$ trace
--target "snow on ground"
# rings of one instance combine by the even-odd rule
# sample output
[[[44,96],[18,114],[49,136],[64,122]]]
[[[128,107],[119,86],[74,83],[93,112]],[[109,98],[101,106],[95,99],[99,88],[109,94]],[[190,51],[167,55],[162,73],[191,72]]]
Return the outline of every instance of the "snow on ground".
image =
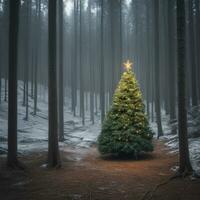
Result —
[[[47,87],[45,90],[42,85],[38,87],[39,92],[38,97],[38,111],[36,116],[33,116],[33,99],[29,98],[29,121],[24,120],[25,114],[25,108],[22,104],[23,96],[23,83],[19,80],[18,87],[18,147],[19,153],[27,154],[33,151],[47,151],[48,139],[48,118]],[[100,132],[101,127],[100,124],[100,117],[96,115],[94,126],[90,121],[89,116],[89,112],[86,111],[86,121],[85,126],[83,126],[80,117],[74,117],[70,110],[70,99],[65,99],[66,104],[64,108],[64,123],[65,141],[59,145],[64,151],[66,147],[71,146],[78,150],[83,147],[88,148],[95,143]],[[188,131],[189,141],[190,155],[191,159],[194,169],[199,170],[200,172],[200,106],[190,110],[188,113]],[[162,111],[162,122],[164,135],[161,139],[165,141],[167,146],[169,147],[172,153],[178,151],[177,122],[169,124],[169,117],[165,115],[164,111]],[[2,81],[2,102],[0,105],[0,154],[5,155],[7,148],[7,116],[8,106],[7,102],[3,101],[4,91],[4,81]],[[152,129],[156,134],[157,130],[157,126],[155,120],[151,124]],[[82,153],[83,149],[79,152]]]
[[[18,149],[19,153],[25,154],[34,151],[47,151],[48,139],[48,114],[47,89],[45,89],[41,86],[39,86],[38,105],[38,111],[36,116],[33,115],[33,99],[29,98],[29,118],[27,122],[25,119],[26,107],[22,106],[23,100],[23,84],[20,80],[18,83]],[[99,116],[95,116],[95,126],[90,121],[89,112],[86,111],[86,120],[85,126],[83,126],[80,117],[74,117],[70,110],[70,100],[66,98],[66,104],[64,108],[64,123],[65,141],[59,145],[63,148],[66,146],[71,145],[78,148],[83,147],[88,147],[92,145],[96,141],[100,131],[100,121]],[[0,105],[0,154],[5,154],[7,150],[7,121],[8,113],[7,115],[8,107],[8,103],[3,100],[4,92],[4,85],[2,85],[2,101]],[[4,83],[4,81],[1,82]],[[78,116],[78,110],[77,113]]]
[[[198,106],[188,111],[188,133],[189,147],[191,163],[192,163],[193,167],[196,171],[200,172],[200,106]],[[169,147],[171,153],[178,153],[178,144],[179,146],[178,139],[178,124],[176,121],[171,123],[169,123],[169,116],[166,116],[164,111],[162,111],[162,121],[164,136],[160,138],[165,141],[166,146]],[[157,132],[157,127],[156,122],[152,122],[151,125],[152,129],[156,134]]]

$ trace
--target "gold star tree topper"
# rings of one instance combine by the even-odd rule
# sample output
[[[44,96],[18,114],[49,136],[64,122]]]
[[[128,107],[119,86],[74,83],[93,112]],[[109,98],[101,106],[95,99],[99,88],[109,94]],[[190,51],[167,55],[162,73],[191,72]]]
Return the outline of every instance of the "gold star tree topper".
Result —
[[[127,71],[131,70],[133,63],[130,62],[130,60],[128,60],[124,63],[123,64],[124,66]]]

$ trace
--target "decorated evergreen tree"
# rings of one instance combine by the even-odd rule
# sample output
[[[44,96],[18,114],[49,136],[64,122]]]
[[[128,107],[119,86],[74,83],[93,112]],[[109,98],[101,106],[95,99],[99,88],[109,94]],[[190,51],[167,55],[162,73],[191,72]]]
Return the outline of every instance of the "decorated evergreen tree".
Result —
[[[152,131],[149,127],[149,123],[145,114],[144,106],[141,92],[134,74],[132,71],[130,60],[126,62],[128,63],[124,63],[126,69],[122,76],[118,86],[113,97],[113,102],[110,110],[107,114],[102,126],[102,130],[100,135],[98,139],[98,148],[101,154],[111,154],[119,156],[132,156],[137,158],[139,153],[153,151],[152,139],[153,135]]]

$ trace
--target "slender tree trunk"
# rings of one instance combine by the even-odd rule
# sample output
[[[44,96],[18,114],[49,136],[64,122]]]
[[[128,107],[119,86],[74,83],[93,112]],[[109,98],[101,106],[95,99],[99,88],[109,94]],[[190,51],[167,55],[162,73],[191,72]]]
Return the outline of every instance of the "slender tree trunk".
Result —
[[[116,81],[115,77],[116,59],[116,43],[115,36],[116,32],[115,25],[116,21],[115,23],[116,17],[115,12],[115,6],[116,0],[111,0],[110,3],[110,10],[111,30],[110,34],[111,40],[111,61],[112,59],[111,68],[111,92],[110,90],[111,96],[113,96],[115,89]],[[102,22],[101,23],[104,23],[103,14],[101,18]],[[112,98],[110,98],[110,105],[112,102]],[[104,39],[104,35],[101,35],[102,39]],[[101,29],[103,29],[103,24],[101,25]],[[104,10],[102,7],[102,11]],[[104,32],[101,33],[104,34]],[[102,46],[102,41],[101,44]],[[103,6],[103,3],[102,4]],[[103,49],[103,46],[102,47]]]
[[[34,80],[34,115],[38,114],[37,113],[37,109],[38,95],[38,69],[39,61],[41,60],[37,59],[40,57],[40,50],[41,44],[40,46],[41,39],[41,35],[40,37],[41,33],[41,0],[39,0],[37,3],[37,17],[36,15],[37,19],[37,31],[36,29],[37,37],[37,42],[35,56],[35,63]]]
[[[1,36],[2,46],[4,51],[0,52],[2,53],[1,57],[2,55],[3,64],[1,65],[5,67],[2,67],[2,73],[4,80],[4,98],[3,98],[5,102],[7,102],[8,90],[8,73],[7,58],[8,60],[7,53],[8,49],[7,28],[9,12],[9,2],[8,0],[6,1],[4,0],[2,3],[3,12],[2,15],[2,23],[3,29],[1,31]],[[3,94],[2,95],[3,97]]]
[[[186,52],[185,45],[185,35],[186,37],[185,30],[185,1],[183,0],[177,0],[177,29],[178,47],[177,51],[178,51],[178,99],[178,118],[179,138],[179,172],[182,174],[190,172],[194,171],[193,170],[190,162],[189,155],[188,143],[187,134],[187,119],[186,100],[186,94],[185,89],[186,91],[185,82],[185,69],[186,71],[185,62],[185,50]]]
[[[196,75],[197,77],[197,81],[198,97],[198,103],[200,103],[200,81],[198,77],[199,77],[200,73],[200,59],[199,55],[200,49],[200,28],[199,24],[200,18],[200,2],[199,0],[195,0],[196,15],[195,18],[195,35],[196,41],[195,39],[196,43],[195,41],[196,46],[195,44],[196,60],[197,71]]]
[[[23,101],[22,106],[25,106],[26,104],[26,90],[25,77],[25,70],[24,68],[23,77],[24,75],[23,80]],[[24,67],[25,67],[25,66],[24,65]]]
[[[28,95],[29,89],[29,84],[28,77],[27,77],[26,84],[26,96],[25,94],[26,98],[26,113],[25,120],[28,120],[29,116],[29,96],[28,98],[29,93]],[[28,76],[29,71],[28,67],[29,68],[27,64],[27,75]]]
[[[60,47],[59,52],[59,124],[58,122],[59,128],[59,139],[60,141],[64,141],[64,115],[63,111],[64,107],[63,97],[64,99],[63,90],[64,90],[63,87],[63,0],[59,0],[59,49]]]
[[[1,105],[2,92],[2,79],[1,81],[2,77],[2,67],[0,65],[0,103]],[[0,47],[1,49],[1,45]]]
[[[9,101],[8,106],[9,104],[8,111],[8,151],[7,162],[8,166],[14,167],[18,165],[17,152],[17,61],[18,53],[17,55],[18,36],[19,16],[19,11],[20,1],[18,0],[14,0],[16,1],[10,1],[9,7],[10,5],[9,32]]]
[[[188,1],[189,7],[189,47],[190,61],[191,67],[190,65],[191,71],[191,84],[192,106],[197,106],[198,104],[197,84],[197,75],[196,77],[197,69],[195,59],[195,40],[194,23],[194,12],[193,1],[191,0]]]
[[[51,167],[56,167],[60,166],[59,146],[58,145],[58,123],[57,102],[57,85],[56,64],[56,50],[57,52],[56,45],[56,26],[57,0],[51,0],[50,2],[49,0],[48,11],[49,11],[48,16],[48,28],[49,26],[48,32],[48,36],[49,52],[48,57],[49,61],[48,66],[49,64],[48,71],[48,80],[49,100],[49,110],[48,108],[49,116],[49,135],[48,156],[48,166]]]
[[[200,2],[199,0],[195,0],[195,8],[196,12],[195,19],[195,40],[196,38],[195,47],[196,58],[197,74],[196,72],[197,81],[198,97],[198,103],[200,103],[200,79],[198,78],[200,75],[200,59],[199,55],[200,49],[200,28],[199,24],[200,18]]]
[[[158,130],[158,135],[157,133],[158,138],[163,135],[162,125],[161,118],[160,98],[160,73],[159,58],[160,54],[159,56],[159,0],[154,0],[154,10],[155,30],[154,36],[155,36],[154,40],[155,44],[155,102],[156,118]]]
[[[146,98],[146,110],[148,118],[149,120],[150,118],[150,108],[149,104],[150,98],[149,99],[150,95],[149,96],[150,92],[150,66],[151,68],[150,61],[150,44],[149,46],[150,42],[150,15],[149,2],[147,2],[146,7],[147,8],[146,15],[146,30],[147,32],[145,40],[146,38],[146,46],[147,44],[146,53],[146,57],[147,55],[146,62],[148,63],[148,68],[146,69],[145,76],[145,80],[147,87],[146,92],[145,90]],[[147,64],[145,65],[146,67],[147,65]]]
[[[123,24],[122,9],[122,2],[124,1],[120,0],[119,0],[119,4],[120,8],[119,7],[120,11],[120,21],[119,19],[120,23],[120,28],[119,26],[120,31],[119,29],[120,33],[119,38],[120,38],[119,51],[120,49],[119,54],[119,73],[120,71],[119,77],[120,79],[122,72],[122,67],[121,67],[123,60],[123,26],[122,28]]]
[[[7,70],[5,70],[5,77],[4,84],[5,82],[4,86],[5,84],[4,95],[4,101],[7,102],[7,87],[8,89],[7,82],[8,84],[7,79]]]
[[[105,91],[104,74],[104,0],[101,0],[101,48],[100,49],[101,53],[100,51],[101,56],[100,57],[101,61],[100,72],[100,99],[101,115],[101,121],[102,123],[105,117]]]
[[[92,42],[93,44],[92,37],[92,20],[91,5],[92,1],[90,0],[89,1],[89,35],[90,39],[89,44],[90,42],[89,46],[90,58],[89,62],[90,60],[90,119],[92,122],[93,125],[94,123],[94,69],[93,62],[92,57],[93,59]]]
[[[1,81],[2,77],[2,64],[3,66],[2,57],[2,53],[1,49],[3,49],[2,41],[2,37],[0,40],[0,103],[1,105],[2,91],[2,79]],[[2,16],[0,16],[0,22],[2,20]],[[2,1],[0,0],[1,5],[2,3]],[[0,24],[1,29],[2,27],[2,25]]]
[[[78,61],[77,50],[77,31],[78,19],[77,21],[78,13],[78,4],[77,0],[74,0],[74,36],[73,40],[74,39],[73,60],[73,65],[71,65],[71,95],[72,99],[71,104],[73,115],[76,116],[77,97],[77,68],[78,64],[77,59]]]
[[[79,4],[80,8],[80,36],[79,34],[80,38],[80,61],[79,65],[80,69],[80,115],[82,118],[82,123],[84,126],[85,122],[85,109],[84,104],[85,106],[84,95],[84,86],[83,71],[83,65],[82,52],[83,54],[82,49],[82,45],[83,47],[82,40],[82,4],[81,0],[80,0]]]
[[[30,57],[29,52],[29,48],[30,40],[29,42],[30,36],[30,24],[31,8],[32,2],[30,1],[29,3],[28,1],[24,3],[26,3],[26,31],[25,36],[26,42],[24,43],[25,45],[24,52],[25,50],[25,89],[26,87],[25,94],[25,99],[26,111],[25,120],[28,120],[29,116],[29,55]]]
[[[38,85],[37,81],[38,69],[38,57],[37,53],[39,52],[36,52],[36,57],[35,55],[36,59],[35,64],[34,79],[34,115],[38,114],[37,113],[37,96],[38,90],[37,83]]]
[[[32,52],[31,65],[31,99],[35,98],[34,97],[34,48],[32,48]]]
[[[170,72],[169,81],[169,87],[170,85],[169,93],[170,115],[170,119],[173,120],[176,118],[176,95],[175,78],[176,74],[175,67],[175,30],[174,31],[175,27],[174,21],[175,19],[174,14],[174,10],[175,4],[174,0],[169,0],[168,7],[168,41],[169,49],[168,47],[169,59],[169,68]]]

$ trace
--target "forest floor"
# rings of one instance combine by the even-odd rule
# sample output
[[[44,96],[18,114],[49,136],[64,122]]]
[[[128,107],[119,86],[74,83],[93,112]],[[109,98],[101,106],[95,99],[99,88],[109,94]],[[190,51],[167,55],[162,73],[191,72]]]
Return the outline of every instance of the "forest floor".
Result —
[[[146,193],[146,200],[150,198],[156,200],[200,200],[200,179],[193,180],[189,177],[182,179],[175,179],[160,187],[153,194],[151,193],[157,185],[169,179],[175,173],[170,169],[177,165],[178,158],[177,154],[171,154],[162,141],[155,141],[155,151],[151,154],[146,155],[138,160],[125,160],[102,159],[95,147],[78,149],[72,148],[63,149],[61,153],[62,163],[62,168],[50,170],[45,167],[46,153],[34,153],[19,158],[28,168],[24,171],[10,171],[6,169],[4,165],[1,165],[0,178],[0,200],[6,200],[79,200],[142,200]]]

